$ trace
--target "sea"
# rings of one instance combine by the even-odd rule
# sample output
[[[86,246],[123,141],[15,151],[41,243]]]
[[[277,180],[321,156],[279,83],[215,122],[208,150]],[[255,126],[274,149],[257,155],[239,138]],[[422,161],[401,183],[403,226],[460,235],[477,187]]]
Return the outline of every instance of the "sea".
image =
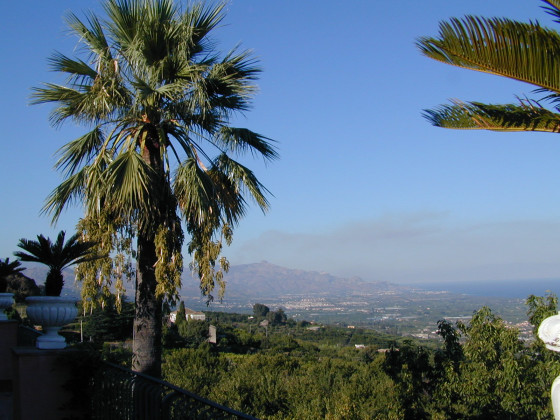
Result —
[[[446,291],[456,294],[466,294],[474,296],[482,296],[526,299],[529,295],[544,296],[548,293],[553,293],[560,297],[560,278],[558,279],[536,279],[514,280],[484,281],[436,283],[417,283],[407,285],[415,288],[433,291]]]

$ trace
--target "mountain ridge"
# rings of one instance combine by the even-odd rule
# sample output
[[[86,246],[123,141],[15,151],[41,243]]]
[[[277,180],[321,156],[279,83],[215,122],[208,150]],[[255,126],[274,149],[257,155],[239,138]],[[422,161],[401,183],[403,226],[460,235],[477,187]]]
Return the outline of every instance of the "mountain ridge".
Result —
[[[381,290],[402,290],[408,288],[382,281],[369,282],[355,276],[349,277],[342,277],[323,272],[288,268],[273,264],[267,261],[256,263],[243,264],[231,266],[230,271],[223,276],[226,283],[226,296],[231,298],[240,297],[272,297],[281,295],[346,296],[361,294],[375,293]],[[182,293],[190,294],[199,292],[198,279],[183,275],[183,282]]]
[[[229,272],[223,276],[226,283],[226,298],[266,298],[290,295],[307,295],[311,297],[344,296],[371,294],[389,290],[400,291],[410,289],[410,287],[398,285],[383,281],[368,282],[356,276],[346,277],[338,276],[322,271],[313,271],[288,268],[265,261],[235,265],[231,266]],[[182,277],[182,286],[180,292],[181,296],[200,296],[199,279],[191,276],[189,270],[184,270]],[[73,269],[68,269],[63,272],[65,283],[62,294],[79,294],[81,285],[75,283]],[[34,279],[37,285],[42,285],[48,269],[40,265],[28,265],[24,274]],[[125,284],[127,295],[134,296],[133,282]]]

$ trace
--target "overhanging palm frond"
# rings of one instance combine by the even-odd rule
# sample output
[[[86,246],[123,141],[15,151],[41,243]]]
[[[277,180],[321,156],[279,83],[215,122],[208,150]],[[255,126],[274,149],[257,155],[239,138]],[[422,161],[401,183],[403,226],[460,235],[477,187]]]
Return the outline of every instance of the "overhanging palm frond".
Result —
[[[544,9],[551,15],[556,17],[558,19],[554,20],[558,23],[560,23],[560,1],[556,0],[544,0],[542,1],[548,5],[549,6],[543,6]]]
[[[506,19],[495,18],[491,19],[469,16],[462,19],[453,18],[448,22],[440,23],[439,38],[424,37],[417,40],[417,46],[424,55],[439,61],[461,67],[503,76],[526,82],[553,92],[560,92],[560,73],[556,70],[560,68],[560,35],[555,31],[541,27],[538,23],[522,23]]]
[[[444,105],[432,110],[425,110],[424,115],[434,126],[459,129],[480,129],[498,131],[512,131],[560,132],[560,115],[549,110],[532,103],[528,103],[500,105],[493,105],[476,102],[465,103],[457,101],[450,105]]]

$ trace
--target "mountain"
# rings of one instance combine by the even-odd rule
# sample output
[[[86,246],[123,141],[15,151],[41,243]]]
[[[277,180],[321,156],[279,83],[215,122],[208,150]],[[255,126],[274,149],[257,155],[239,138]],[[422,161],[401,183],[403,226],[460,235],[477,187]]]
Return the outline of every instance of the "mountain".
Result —
[[[263,298],[293,295],[305,295],[311,297],[325,297],[334,296],[339,297],[379,293],[380,292],[402,291],[410,288],[385,282],[367,282],[357,277],[338,277],[324,272],[308,271],[283,267],[264,261],[264,262],[231,266],[229,272],[224,276],[226,283],[226,298]],[[190,273],[186,267],[182,279],[183,285],[180,292],[181,296],[200,297],[199,279],[190,277]],[[65,284],[63,290],[63,295],[74,295],[79,296],[81,284],[74,284],[74,274],[72,269],[66,269],[64,273]],[[42,285],[48,270],[45,266],[28,264],[25,274],[34,279],[38,285]],[[125,284],[129,298],[134,298],[134,282]]]
[[[305,295],[317,297],[322,296],[350,296],[360,294],[376,293],[380,291],[401,290],[401,286],[396,285],[385,282],[367,282],[357,277],[344,278],[331,275],[327,273],[286,268],[263,261],[264,262],[232,266],[224,278],[226,282],[226,294],[227,298],[274,297],[292,295]],[[196,296],[199,292],[198,280],[189,276],[184,276],[181,295]]]

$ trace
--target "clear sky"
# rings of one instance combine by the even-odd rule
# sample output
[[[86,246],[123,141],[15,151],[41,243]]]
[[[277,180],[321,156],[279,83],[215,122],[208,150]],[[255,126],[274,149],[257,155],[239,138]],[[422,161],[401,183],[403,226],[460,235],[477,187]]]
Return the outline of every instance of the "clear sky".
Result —
[[[303,0],[231,0],[224,26],[215,35],[218,50],[226,51],[238,44],[253,49],[263,69],[254,108],[236,123],[277,140],[281,159],[267,166],[258,161],[249,164],[273,194],[270,212],[264,215],[254,207],[236,230],[233,245],[225,251],[232,264],[268,261],[282,266],[395,282],[560,278],[560,222],[559,177],[560,137],[550,134],[512,134],[446,130],[432,127],[421,116],[422,109],[438,105],[452,98],[499,103],[515,101],[515,95],[530,95],[532,86],[501,78],[451,67],[421,56],[414,44],[419,36],[436,35],[439,20],[467,14],[507,17],[525,21],[537,19],[546,26],[558,27],[543,11],[539,0],[424,0],[365,1]],[[50,105],[28,106],[31,87],[58,79],[48,71],[46,59],[54,49],[71,56],[77,42],[65,33],[63,15],[69,11],[100,10],[98,0],[28,0],[3,4],[0,20],[3,31],[1,75],[2,85],[0,174],[2,179],[0,257],[11,257],[19,238],[32,238],[40,233],[53,236],[61,229],[72,231],[81,213],[79,206],[65,213],[56,227],[40,211],[47,195],[62,179],[53,169],[55,150],[84,131],[69,124],[55,130],[49,124]]]

